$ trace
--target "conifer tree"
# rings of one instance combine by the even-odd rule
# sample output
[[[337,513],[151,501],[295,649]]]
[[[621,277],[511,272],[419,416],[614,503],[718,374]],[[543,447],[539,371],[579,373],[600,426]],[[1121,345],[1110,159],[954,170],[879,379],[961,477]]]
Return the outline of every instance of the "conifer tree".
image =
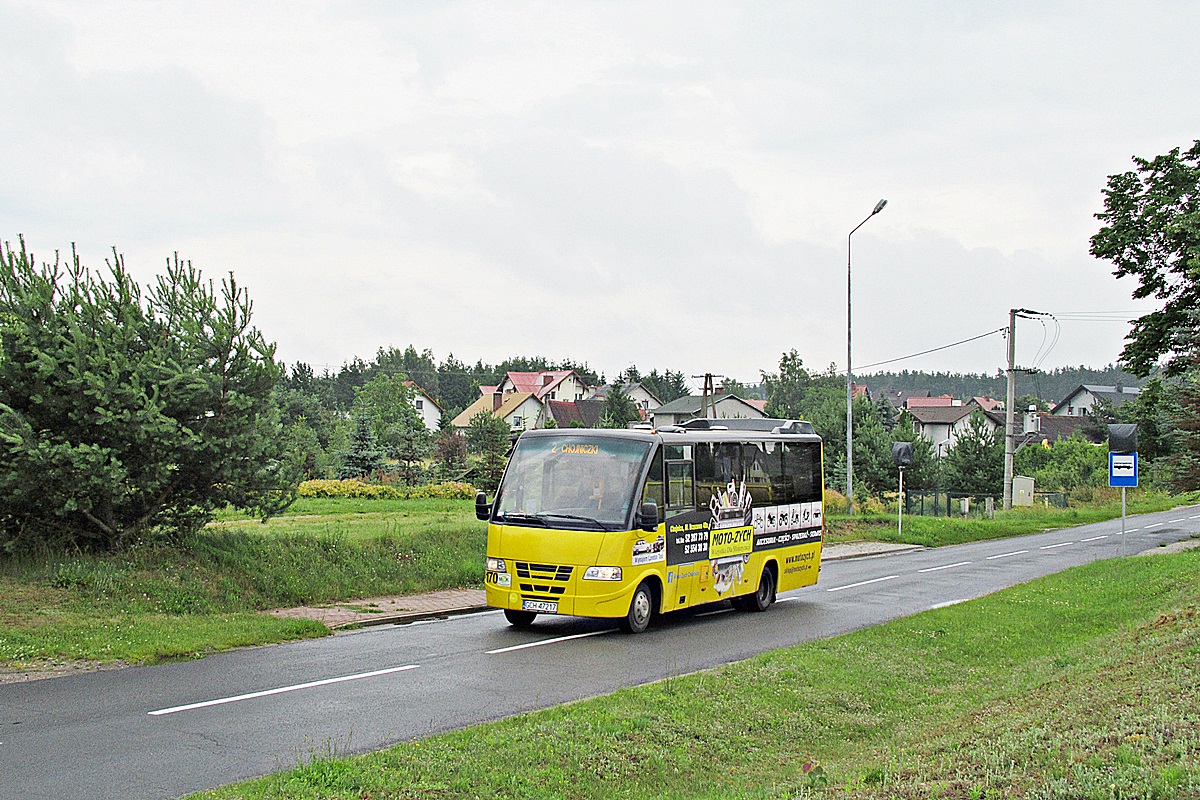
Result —
[[[294,497],[298,465],[289,457],[272,390],[282,374],[271,345],[251,323],[252,303],[231,275],[216,286],[177,254],[154,284],[144,293],[126,270],[123,257],[115,251],[105,276],[84,268],[76,255],[39,266],[22,239],[17,250],[6,244],[0,254],[0,550],[36,545],[118,548],[152,530],[179,531],[197,528],[228,503],[264,516],[282,510]]]
[[[378,448],[370,417],[365,414],[357,414],[353,419],[353,426],[350,436],[349,449],[343,454],[339,477],[343,479],[371,477],[383,466],[382,455]]]

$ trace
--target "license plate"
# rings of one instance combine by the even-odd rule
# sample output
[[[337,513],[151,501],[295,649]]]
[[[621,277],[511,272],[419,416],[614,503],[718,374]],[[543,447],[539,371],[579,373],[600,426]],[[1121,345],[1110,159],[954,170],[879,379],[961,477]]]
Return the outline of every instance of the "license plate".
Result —
[[[522,606],[522,610],[543,613],[557,613],[557,602],[530,600],[524,600]]]

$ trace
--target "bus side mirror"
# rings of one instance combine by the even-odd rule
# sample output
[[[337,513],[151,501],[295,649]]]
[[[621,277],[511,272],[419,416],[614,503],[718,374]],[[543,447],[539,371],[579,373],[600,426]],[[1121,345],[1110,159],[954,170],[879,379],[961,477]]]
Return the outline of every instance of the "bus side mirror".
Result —
[[[637,527],[644,531],[653,533],[658,530],[658,511],[656,503],[652,501],[648,501],[643,503],[639,511],[636,516],[636,523]]]
[[[477,493],[475,506],[476,510],[476,515],[479,520],[486,521],[490,518],[492,507],[487,501],[485,492],[481,491]]]

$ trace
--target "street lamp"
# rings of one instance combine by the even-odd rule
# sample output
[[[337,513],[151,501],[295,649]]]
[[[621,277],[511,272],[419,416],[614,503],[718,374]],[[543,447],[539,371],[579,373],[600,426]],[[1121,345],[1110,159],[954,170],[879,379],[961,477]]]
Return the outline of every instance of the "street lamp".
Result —
[[[853,430],[852,407],[853,402],[852,387],[852,366],[851,343],[852,318],[851,309],[851,236],[875,215],[882,211],[887,203],[887,199],[880,199],[871,213],[848,234],[847,241],[847,372],[846,379],[847,413],[847,476],[846,483],[848,507],[848,514],[853,515]]]

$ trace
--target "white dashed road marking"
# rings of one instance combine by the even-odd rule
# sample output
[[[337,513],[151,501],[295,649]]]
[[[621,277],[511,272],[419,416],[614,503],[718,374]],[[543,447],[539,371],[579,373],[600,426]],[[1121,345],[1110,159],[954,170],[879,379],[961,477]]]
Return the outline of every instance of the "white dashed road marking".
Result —
[[[160,716],[190,710],[236,702],[267,696],[302,690],[327,685],[416,669],[418,665],[409,665],[401,666],[298,684],[223,698],[205,701],[147,712],[153,716]]]
[[[874,579],[859,582],[843,586],[831,588],[826,591],[830,592],[834,592],[857,587],[894,579],[900,577],[897,575],[891,575]]]
[[[1075,542],[1064,542],[1062,543],[1054,544],[1040,547],[1039,550],[1046,550],[1071,545]]]
[[[571,640],[600,635],[614,632],[615,628],[606,630],[596,631],[553,638],[487,651],[488,654],[499,654]]]
[[[943,570],[970,564],[970,561],[962,561],[930,568],[927,568],[918,570],[919,573],[926,573]]]
[[[986,560],[993,560],[1016,555],[1028,553],[1028,550],[1021,550],[990,556],[988,556]]]

